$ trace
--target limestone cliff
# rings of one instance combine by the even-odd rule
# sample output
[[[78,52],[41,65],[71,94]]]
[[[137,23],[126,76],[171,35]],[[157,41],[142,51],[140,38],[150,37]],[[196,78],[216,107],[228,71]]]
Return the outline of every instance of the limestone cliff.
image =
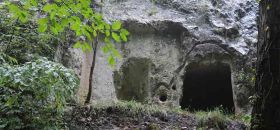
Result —
[[[97,53],[97,63],[94,73],[93,88],[93,100],[113,100],[117,99],[128,100],[135,100],[143,102],[152,102],[170,106],[184,106],[185,100],[192,102],[201,97],[191,97],[185,98],[183,95],[194,90],[197,83],[188,83],[193,81],[197,81],[205,82],[210,88],[199,87],[200,91],[204,91],[206,93],[195,93],[206,100],[216,100],[229,99],[233,100],[234,107],[236,113],[245,113],[250,112],[251,106],[248,99],[252,92],[253,73],[256,56],[257,28],[256,24],[257,10],[257,5],[254,0],[150,0],[109,0],[104,3],[102,9],[105,18],[109,21],[117,19],[123,21],[124,26],[130,31],[131,35],[128,42],[116,45],[124,58],[118,60],[116,67],[112,68],[107,65],[106,56],[102,52],[100,48]],[[57,55],[59,61],[63,60],[65,65],[76,69],[78,74],[87,73],[87,66],[91,63],[88,55],[68,47],[63,49],[60,48]],[[213,73],[208,78],[219,83],[212,84],[200,79],[205,72]],[[196,70],[192,80],[186,80],[188,72]],[[81,76],[82,81],[81,85],[87,88],[86,77]],[[213,71],[207,71],[210,66],[214,67]],[[214,68],[219,68],[226,71],[219,71]],[[228,77],[228,81],[225,81],[223,77]],[[231,89],[223,89],[223,85]],[[67,57],[61,57],[61,55],[67,55]],[[192,89],[188,87],[192,84]],[[216,98],[210,99],[215,96]]]

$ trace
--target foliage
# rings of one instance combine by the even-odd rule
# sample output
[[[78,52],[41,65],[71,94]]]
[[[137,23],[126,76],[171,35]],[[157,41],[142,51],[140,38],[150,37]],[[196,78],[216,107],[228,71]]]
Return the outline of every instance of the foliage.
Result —
[[[62,39],[66,39],[66,33],[71,32],[75,34],[74,38],[76,42],[73,47],[82,49],[84,51],[94,51],[93,58],[90,70],[90,75],[89,80],[92,80],[93,73],[94,68],[95,64],[96,55],[98,44],[100,39],[105,43],[102,49],[104,53],[108,55],[108,63],[113,66],[116,62],[116,58],[121,58],[121,56],[117,50],[112,42],[116,42],[118,43],[127,41],[127,37],[129,34],[128,30],[122,28],[122,24],[120,21],[116,21],[111,24],[109,22],[105,21],[102,15],[95,11],[94,4],[92,0],[50,0],[52,1],[44,0],[29,0],[19,1],[7,0],[2,8],[8,9],[9,13],[9,17],[15,21],[19,21],[23,23],[33,20],[38,24],[38,31],[42,33],[49,32],[53,34],[58,37],[65,37]],[[89,103],[92,95],[92,81],[89,81],[89,88],[87,96],[85,103]]]
[[[243,114],[242,118],[241,118],[244,123],[248,126],[250,126],[251,120],[252,120],[252,116],[248,114],[244,115]]]
[[[74,94],[75,90],[78,85],[78,79],[75,75],[74,72],[66,68],[59,64],[48,61],[45,59],[40,59],[33,62],[28,62],[20,66],[16,66],[2,65],[0,68],[0,129],[52,129],[59,128],[62,118],[65,106],[67,101],[74,99]]]
[[[11,64],[22,64],[32,59],[36,56],[42,56],[47,57],[50,59],[54,58],[53,57],[55,44],[57,41],[52,35],[47,33],[43,34],[39,34],[37,30],[37,25],[33,22],[31,21],[27,24],[22,24],[18,21],[13,21],[8,17],[8,13],[4,10],[0,10],[0,40],[1,38],[0,45],[0,50],[2,54],[0,54],[4,57],[10,57],[9,59],[13,58],[14,60]],[[16,59],[19,62],[15,62]]]
[[[197,111],[195,114],[196,117],[198,121],[198,126],[203,128],[207,126],[209,129],[209,127],[212,128],[221,129],[225,129],[226,125],[226,123],[230,121],[230,119],[226,114],[225,116],[225,112],[221,109],[219,108],[215,108],[214,110],[206,112],[202,111]]]
[[[203,129],[202,130],[211,128],[218,129],[226,129],[226,125],[231,122],[234,121],[239,122],[243,122],[246,128],[246,129],[250,127],[251,119],[251,115],[249,114],[244,114],[236,115],[228,113],[228,112],[221,107],[218,107],[213,110],[205,111],[196,111],[194,114],[197,119],[199,129]]]
[[[5,64],[3,63],[12,64],[17,64],[17,60],[15,58],[11,57],[6,54],[2,52],[0,52],[0,64]]]
[[[35,19],[38,24],[38,32],[44,32],[49,31],[56,35],[60,35],[67,30],[73,31],[75,33],[76,41],[74,48],[80,48],[84,51],[91,51],[94,46],[93,42],[98,42],[96,38],[101,38],[106,43],[102,49],[104,53],[109,53],[108,60],[109,64],[114,65],[116,58],[120,58],[121,56],[112,43],[112,40],[119,43],[122,41],[126,42],[129,32],[122,28],[122,24],[120,21],[116,21],[110,24],[103,19],[102,15],[94,11],[92,0],[53,0],[52,2],[48,2],[45,0],[26,0],[18,2],[5,2],[13,19],[18,20],[24,23],[31,19]],[[41,17],[38,20],[37,17]]]
[[[237,77],[240,82],[244,82],[246,86],[253,87],[254,87],[256,78],[255,76],[256,74],[256,70],[253,68],[249,68],[249,67],[245,69],[241,69],[241,70],[238,75],[238,77]]]

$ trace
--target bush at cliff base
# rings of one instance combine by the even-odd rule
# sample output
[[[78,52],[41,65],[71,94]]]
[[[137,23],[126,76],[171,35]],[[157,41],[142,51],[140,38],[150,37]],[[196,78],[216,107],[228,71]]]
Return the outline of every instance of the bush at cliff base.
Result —
[[[66,106],[67,102],[74,99],[74,94],[79,82],[78,79],[72,70],[66,68],[59,64],[49,61],[45,59],[40,59],[33,62],[28,62],[20,66],[12,66],[5,64],[0,65],[0,129],[60,129],[63,125],[62,119],[65,106]]]

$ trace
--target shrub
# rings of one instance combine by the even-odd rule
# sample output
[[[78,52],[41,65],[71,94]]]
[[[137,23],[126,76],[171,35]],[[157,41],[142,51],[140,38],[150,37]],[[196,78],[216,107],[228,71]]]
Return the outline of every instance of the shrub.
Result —
[[[31,21],[27,24],[23,24],[17,21],[12,21],[12,20],[6,10],[0,8],[0,40],[1,38],[0,45],[0,52],[2,52],[7,55],[14,58],[18,61],[19,64],[22,64],[31,60],[39,56],[43,56],[48,58],[49,59],[53,59],[55,53],[55,49],[58,42],[58,39],[47,33],[42,34],[38,32],[36,23]],[[59,39],[63,42],[67,42],[63,39]]]
[[[0,66],[0,129],[55,129],[61,127],[62,122],[62,118],[67,101],[73,99],[75,90],[78,85],[78,79],[75,75],[74,72],[66,68],[59,64],[52,62],[48,61],[45,59],[40,59],[33,62],[28,62],[20,66],[14,66],[4,65]]]

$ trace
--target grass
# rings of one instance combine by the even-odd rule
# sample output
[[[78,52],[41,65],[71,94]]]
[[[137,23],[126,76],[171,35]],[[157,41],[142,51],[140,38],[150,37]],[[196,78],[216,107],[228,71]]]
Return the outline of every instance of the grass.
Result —
[[[205,111],[198,111],[194,113],[195,117],[197,118],[198,126],[199,127],[203,128],[207,126],[210,126],[216,128],[220,128],[220,129],[224,128],[226,123],[232,121],[233,119],[232,120],[232,115],[228,115],[223,112],[224,111],[218,108],[213,109],[215,110]]]
[[[150,114],[155,113],[159,113],[166,114],[169,109],[166,107],[161,106],[157,105],[149,104],[144,104],[134,101],[106,101],[104,102],[96,102],[92,104],[92,107],[95,109],[104,109],[110,107],[119,108],[117,109],[124,110],[130,110],[133,114],[138,115],[143,113]]]
[[[232,113],[230,114],[224,110],[220,107],[218,107],[213,110],[205,111],[197,111],[193,113],[196,118],[197,118],[198,126],[200,128],[204,129],[210,126],[214,127],[215,128],[222,129],[226,127],[225,125],[230,122],[232,121],[236,121],[243,122],[246,126],[248,128],[250,127],[251,117],[252,116],[248,114],[240,115],[235,115]]]
[[[124,110],[129,110],[135,114],[136,115],[144,113],[147,114],[160,113],[165,115],[168,113],[166,112],[171,112],[179,114],[191,115],[192,114],[188,111],[184,110],[179,107],[170,107],[154,104],[144,104],[134,101],[105,101],[101,102],[94,102],[92,105],[93,108],[96,109],[104,109],[110,107],[119,108],[117,109]]]
[[[182,110],[180,107],[176,107],[170,108],[171,107],[162,106],[154,104],[144,104],[134,101],[108,101],[104,102],[96,102],[92,104],[93,109],[105,109],[109,107],[116,108],[120,110],[127,111],[131,113],[136,116],[145,114],[146,115],[151,115],[156,113],[158,114],[165,115],[169,112],[180,114],[182,115],[183,114],[195,117],[197,121],[197,128],[203,130],[209,128],[223,129],[226,128],[227,123],[231,122],[232,121],[238,121],[242,122],[248,127],[250,124],[250,115],[246,115],[236,116],[233,114],[228,114],[226,111],[219,107],[212,110],[206,111],[200,111],[190,112],[186,110]]]

